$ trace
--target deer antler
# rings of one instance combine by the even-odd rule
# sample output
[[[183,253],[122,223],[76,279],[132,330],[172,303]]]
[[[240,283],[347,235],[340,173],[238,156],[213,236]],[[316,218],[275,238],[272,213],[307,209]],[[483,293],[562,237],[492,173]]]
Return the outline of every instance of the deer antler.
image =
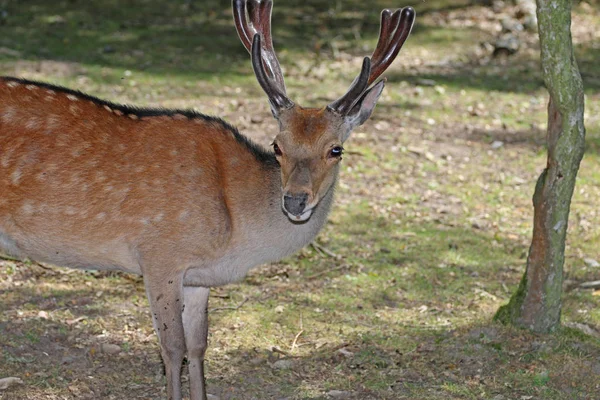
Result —
[[[271,34],[271,15],[273,4],[272,0],[233,0],[233,11],[236,28],[241,41],[249,53],[252,54],[252,45],[254,36],[259,33],[262,37],[261,46],[262,63],[266,71],[268,77],[275,80],[275,82],[284,95],[286,93],[284,80],[280,65],[275,53],[273,46]]]
[[[362,68],[360,73],[355,79],[350,88],[342,97],[329,104],[330,109],[342,115],[350,111],[356,102],[365,91],[389,66],[393,62],[410,33],[415,20],[415,11],[411,6],[391,12],[389,9],[384,9],[381,14],[381,24],[378,42],[375,50],[369,60],[368,56],[364,59]]]

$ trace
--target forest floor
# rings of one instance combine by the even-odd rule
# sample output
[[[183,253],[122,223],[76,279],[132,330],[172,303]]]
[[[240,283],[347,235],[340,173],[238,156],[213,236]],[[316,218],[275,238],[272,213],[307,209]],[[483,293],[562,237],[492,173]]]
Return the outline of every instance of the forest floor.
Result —
[[[537,34],[525,31],[514,34],[521,46],[514,55],[491,56],[503,19],[522,17],[514,6],[497,10],[464,1],[415,2],[418,23],[396,62],[386,74],[389,83],[371,120],[355,132],[347,144],[335,207],[316,243],[283,261],[255,269],[243,282],[212,290],[207,375],[209,392],[226,399],[478,399],[503,400],[600,399],[600,291],[581,289],[580,283],[600,279],[600,15],[598,3],[578,3],[573,13],[573,39],[586,90],[587,146],[573,199],[566,252],[562,328],[550,335],[540,335],[492,323],[494,312],[511,297],[523,273],[532,229],[532,196],[537,178],[545,166],[545,139],[547,96],[540,73]],[[251,71],[249,57],[237,39],[228,6],[219,1],[183,2],[97,0],[50,2],[36,1],[2,3],[0,31],[0,73],[61,84],[114,102],[191,109],[223,118],[266,147],[277,129],[263,94]],[[84,272],[27,262],[0,260],[0,378],[19,377],[22,383],[0,391],[0,399],[164,399],[165,378],[141,277],[117,273]],[[378,13],[389,1],[289,1],[275,1],[274,34],[290,97],[304,106],[323,106],[344,92],[360,69],[361,58],[373,50],[378,34]]]

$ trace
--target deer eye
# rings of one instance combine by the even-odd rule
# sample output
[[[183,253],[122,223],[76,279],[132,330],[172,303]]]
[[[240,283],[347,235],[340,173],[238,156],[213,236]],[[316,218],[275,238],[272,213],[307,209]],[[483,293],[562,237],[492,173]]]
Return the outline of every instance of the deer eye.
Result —
[[[282,154],[282,152],[280,148],[277,144],[278,143],[273,143],[273,150],[276,156],[281,156]]]
[[[333,158],[339,158],[342,156],[343,152],[343,147],[339,146],[336,146],[332,148],[329,153],[329,156]]]

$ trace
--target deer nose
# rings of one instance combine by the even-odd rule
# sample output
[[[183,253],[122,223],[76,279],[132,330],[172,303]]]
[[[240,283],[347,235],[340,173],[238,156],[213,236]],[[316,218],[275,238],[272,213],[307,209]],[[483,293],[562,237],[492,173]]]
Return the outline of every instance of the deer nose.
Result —
[[[285,194],[283,198],[284,202],[284,209],[291,214],[296,216],[300,216],[303,212],[306,206],[307,200],[309,195],[305,193],[301,193],[299,194]]]

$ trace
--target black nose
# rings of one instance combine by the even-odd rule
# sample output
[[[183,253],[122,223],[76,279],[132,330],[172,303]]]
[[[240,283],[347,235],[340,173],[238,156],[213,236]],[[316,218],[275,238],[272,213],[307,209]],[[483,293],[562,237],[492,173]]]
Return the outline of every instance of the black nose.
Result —
[[[287,195],[289,194],[284,195],[284,206],[285,210],[292,214],[296,216],[300,216],[306,207],[306,203],[308,198],[308,194],[305,193],[301,194],[297,194]]]

